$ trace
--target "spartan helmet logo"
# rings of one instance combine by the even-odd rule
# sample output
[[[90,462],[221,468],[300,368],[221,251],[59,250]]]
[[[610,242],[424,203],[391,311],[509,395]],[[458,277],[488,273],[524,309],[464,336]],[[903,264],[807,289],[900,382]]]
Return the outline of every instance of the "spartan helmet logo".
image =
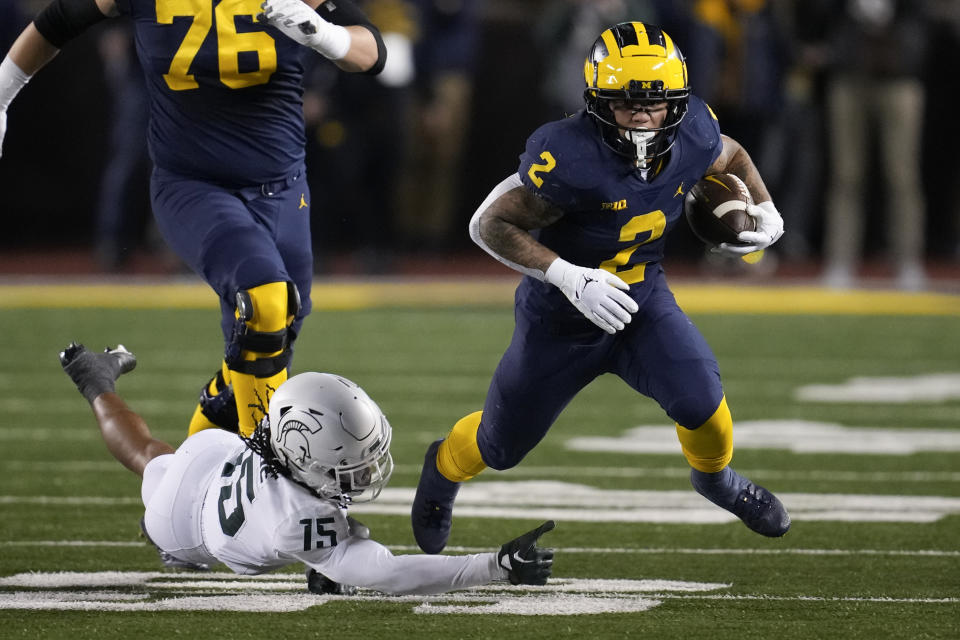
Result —
[[[305,469],[307,462],[311,457],[309,436],[314,434],[323,428],[322,424],[316,421],[316,428],[312,429],[302,422],[296,419],[290,419],[283,422],[280,429],[280,446],[289,454],[288,461],[301,469]]]

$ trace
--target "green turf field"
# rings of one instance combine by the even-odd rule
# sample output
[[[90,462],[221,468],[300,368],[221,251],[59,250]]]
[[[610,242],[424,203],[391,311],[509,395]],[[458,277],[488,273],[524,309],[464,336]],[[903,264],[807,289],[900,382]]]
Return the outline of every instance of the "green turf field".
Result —
[[[504,473],[486,472],[463,489],[456,511],[450,552],[491,550],[550,516],[559,526],[542,541],[556,547],[555,581],[545,588],[492,587],[437,597],[397,598],[367,592],[353,598],[321,598],[307,593],[297,570],[258,578],[165,572],[139,535],[139,482],[107,454],[85,402],[60,369],[55,354],[73,338],[98,348],[121,342],[137,354],[140,365],[118,388],[164,440],[180,443],[200,385],[214,370],[222,353],[216,312],[203,295],[177,309],[155,290],[127,288],[92,296],[44,295],[41,288],[0,290],[0,452],[0,638],[624,638],[960,638],[960,305],[956,298],[899,296],[837,298],[811,291],[764,291],[769,305],[747,305],[757,292],[719,306],[699,304],[710,295],[678,286],[678,295],[716,351],[736,424],[735,467],[779,494],[794,516],[793,528],[783,540],[762,539],[692,492],[671,425],[657,406],[612,377],[599,379],[573,402],[543,443],[518,468]],[[297,344],[295,368],[334,371],[359,382],[380,405],[393,423],[396,473],[379,501],[353,510],[377,539],[400,553],[414,551],[407,513],[425,447],[463,415],[481,407],[490,375],[510,337],[512,316],[503,287],[431,294],[430,285],[418,285],[378,306],[368,290],[318,289],[316,309]]]

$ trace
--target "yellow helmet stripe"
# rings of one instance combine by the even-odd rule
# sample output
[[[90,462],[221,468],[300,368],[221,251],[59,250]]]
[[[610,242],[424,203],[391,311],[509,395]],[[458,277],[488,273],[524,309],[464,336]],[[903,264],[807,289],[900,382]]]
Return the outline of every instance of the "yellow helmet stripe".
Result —
[[[607,55],[609,56],[611,52],[618,52],[620,49],[619,44],[615,38],[613,30],[607,29],[600,35],[607,49]]]
[[[659,55],[661,52],[651,52],[651,47],[661,48],[665,54],[671,49],[669,39],[663,31],[657,27],[637,22],[623,23],[605,31],[602,36],[609,52],[619,52],[623,57],[642,55]]]

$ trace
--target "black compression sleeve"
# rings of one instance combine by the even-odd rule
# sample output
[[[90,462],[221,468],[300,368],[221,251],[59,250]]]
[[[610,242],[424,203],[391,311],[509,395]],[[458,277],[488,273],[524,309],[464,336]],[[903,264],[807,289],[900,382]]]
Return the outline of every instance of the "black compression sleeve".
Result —
[[[37,15],[34,21],[35,27],[45,39],[59,49],[69,41],[82,33],[91,26],[106,18],[94,0],[54,0]]]
[[[373,25],[365,14],[350,0],[326,0],[317,7],[317,12],[328,22],[341,26],[361,26],[368,29],[373,35],[377,44],[378,56],[376,63],[363,73],[374,75],[379,74],[383,69],[387,55],[386,48],[378,28]]]

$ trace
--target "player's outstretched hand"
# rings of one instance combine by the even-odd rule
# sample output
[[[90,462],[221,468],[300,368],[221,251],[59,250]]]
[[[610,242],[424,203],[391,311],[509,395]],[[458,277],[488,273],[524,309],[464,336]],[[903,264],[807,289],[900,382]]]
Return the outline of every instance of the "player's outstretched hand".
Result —
[[[72,342],[59,355],[61,365],[87,400],[92,403],[95,398],[105,392],[114,392],[116,379],[122,374],[133,370],[136,365],[136,358],[122,344],[113,349],[107,348],[101,353],[90,352],[83,344]]]
[[[625,291],[629,291],[629,285],[613,273],[600,269],[591,269],[572,264],[558,257],[549,267],[545,274],[545,281],[558,287],[578,310],[588,319],[609,334],[613,334],[623,329],[632,319],[632,314],[638,310],[638,305]]]
[[[554,550],[536,547],[539,538],[545,533],[555,529],[555,523],[551,520],[545,522],[537,528],[503,545],[498,554],[498,561],[501,567],[508,571],[508,578],[512,584],[545,585],[552,571]]]

